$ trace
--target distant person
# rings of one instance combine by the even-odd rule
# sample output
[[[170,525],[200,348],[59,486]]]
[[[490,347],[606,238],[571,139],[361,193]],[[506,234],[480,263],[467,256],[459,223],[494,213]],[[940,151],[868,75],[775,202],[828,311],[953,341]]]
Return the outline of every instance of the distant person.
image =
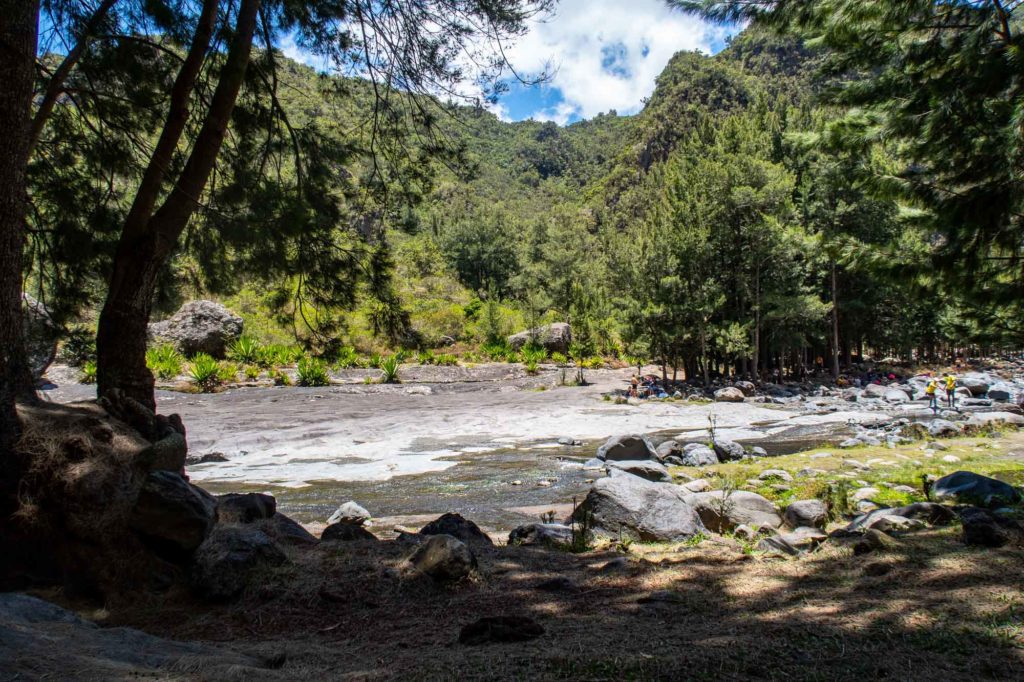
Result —
[[[955,409],[955,391],[957,382],[957,378],[951,373],[946,373],[944,380],[947,402],[948,406]]]
[[[929,400],[929,406],[937,415],[938,406],[937,391],[939,383],[933,376],[929,380],[925,390]]]

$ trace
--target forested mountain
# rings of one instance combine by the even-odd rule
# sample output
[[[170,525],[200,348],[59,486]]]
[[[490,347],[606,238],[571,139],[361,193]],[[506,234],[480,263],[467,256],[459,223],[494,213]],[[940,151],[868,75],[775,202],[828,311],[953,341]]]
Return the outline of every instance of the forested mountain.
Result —
[[[643,111],[631,117],[608,113],[564,127],[535,121],[508,123],[481,109],[431,104],[430,114],[417,97],[394,93],[395,106],[384,116],[374,109],[375,94],[365,81],[328,78],[279,56],[280,105],[293,128],[337,155],[335,175],[318,179],[341,204],[341,220],[371,237],[366,266],[383,274],[359,285],[348,306],[302,296],[302,280],[301,232],[283,225],[283,241],[246,239],[260,207],[231,205],[230,176],[216,199],[221,209],[194,220],[158,291],[157,314],[167,314],[188,297],[217,296],[244,315],[251,332],[277,342],[297,339],[322,352],[350,344],[366,351],[495,341],[524,327],[561,319],[573,323],[579,354],[635,355],[703,378],[720,371],[799,371],[816,361],[835,364],[870,351],[877,356],[932,352],[942,343],[999,342],[959,322],[956,299],[946,292],[941,306],[920,293],[939,284],[915,269],[927,260],[928,242],[895,203],[871,198],[863,179],[892,161],[876,153],[861,157],[819,143],[830,115],[814,95],[826,86],[818,55],[792,40],[747,31],[715,57],[681,51],[668,63]],[[103,266],[96,265],[69,279],[85,292]],[[92,300],[77,296],[70,307],[88,323]],[[247,140],[231,139],[227,156],[247,154]],[[99,265],[105,256],[100,231],[89,249]],[[320,281],[347,275],[323,270]]]

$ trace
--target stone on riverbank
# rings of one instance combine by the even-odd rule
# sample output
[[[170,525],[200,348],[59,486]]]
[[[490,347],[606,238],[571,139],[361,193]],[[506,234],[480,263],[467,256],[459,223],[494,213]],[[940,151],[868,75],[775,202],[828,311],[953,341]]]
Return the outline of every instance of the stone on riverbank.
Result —
[[[259,493],[229,493],[216,496],[218,516],[221,522],[236,523],[251,523],[260,519],[268,519],[276,514],[276,499],[270,495]]]
[[[617,476],[597,480],[585,499],[575,512],[575,520],[579,523],[592,524],[593,530],[617,537],[621,533],[623,537],[644,541],[672,542],[686,540],[705,530],[700,518],[687,499],[691,493],[674,484],[649,482],[634,476]]]
[[[720,533],[731,531],[741,524],[756,528],[779,528],[782,524],[782,519],[773,503],[759,494],[741,490],[729,491],[718,490],[693,494],[686,498],[699,515],[702,522],[710,530]]]
[[[828,509],[823,501],[816,499],[794,501],[785,508],[784,519],[787,525],[793,528],[805,527],[824,528],[828,518]]]
[[[224,357],[227,346],[242,335],[244,322],[242,318],[236,315],[219,303],[206,300],[197,300],[185,304],[168,320],[149,324],[148,331],[149,335],[156,340],[174,345],[178,351],[187,356],[205,353],[217,358]]]
[[[508,545],[547,546],[563,546],[572,544],[573,538],[572,528],[566,525],[558,524],[531,523],[513,529],[508,536]]]
[[[375,541],[379,539],[359,524],[347,522],[338,522],[327,526],[321,534],[321,541],[325,542],[332,541],[339,541],[346,542],[364,540]]]
[[[549,352],[567,353],[572,342],[571,326],[567,323],[553,323],[515,334],[507,338],[510,347],[517,351],[532,342],[537,343]]]
[[[477,568],[477,559],[467,544],[448,534],[436,534],[418,546],[406,559],[407,564],[417,571],[439,582],[455,582],[467,577]]]
[[[658,460],[658,453],[647,436],[638,434],[612,436],[597,450],[596,458],[603,461],[652,460]]]
[[[1020,492],[1008,484],[993,478],[967,471],[957,471],[942,477],[935,482],[931,489],[932,495],[938,498],[950,498],[962,503],[967,503],[986,507],[1018,502],[1022,499]]]
[[[144,538],[161,554],[174,558],[189,554],[198,548],[211,532],[217,520],[217,500],[203,489],[192,485],[179,474],[166,471],[154,471],[147,475],[129,521],[129,526]]]
[[[630,475],[637,476],[646,480],[654,482],[671,482],[672,478],[667,469],[662,465],[656,461],[636,461],[627,460],[625,461],[612,461],[608,462],[609,473],[614,474],[619,472]]]
[[[469,544],[493,545],[493,541],[473,521],[466,519],[457,513],[447,513],[429,523],[418,532],[422,535],[447,535]]]
[[[717,402],[723,402],[736,403],[743,402],[745,398],[743,391],[734,387],[725,387],[714,391],[714,400]]]
[[[362,525],[371,519],[370,513],[360,505],[354,501],[349,501],[339,506],[337,510],[328,518],[327,524],[344,523]]]
[[[230,599],[241,593],[247,585],[253,573],[262,568],[279,565],[287,561],[284,553],[265,533],[251,526],[228,525],[216,527],[195,553],[190,572],[190,581],[193,588],[198,594],[208,599],[220,601]]]

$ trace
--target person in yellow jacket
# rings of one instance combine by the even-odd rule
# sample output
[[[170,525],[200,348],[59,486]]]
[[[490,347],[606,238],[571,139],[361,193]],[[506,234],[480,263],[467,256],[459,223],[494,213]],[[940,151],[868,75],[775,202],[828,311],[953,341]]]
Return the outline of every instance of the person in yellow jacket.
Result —
[[[944,380],[946,394],[948,406],[951,408],[955,408],[955,391],[957,380],[955,376],[951,373],[946,373]]]
[[[939,385],[937,380],[934,377],[929,379],[928,383],[925,390],[929,401],[929,406],[936,414],[938,407],[937,390]]]

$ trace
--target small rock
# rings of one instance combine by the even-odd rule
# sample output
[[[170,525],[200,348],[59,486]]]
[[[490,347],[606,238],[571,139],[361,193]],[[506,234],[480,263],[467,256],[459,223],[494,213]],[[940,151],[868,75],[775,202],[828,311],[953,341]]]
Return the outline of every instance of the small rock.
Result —
[[[755,446],[751,448],[750,453],[752,456],[759,457],[768,457],[768,452],[763,447],[759,446]]]
[[[344,523],[356,525],[362,525],[371,518],[370,512],[354,501],[350,501],[341,505],[327,520],[328,524]]]
[[[559,524],[530,523],[516,528],[509,533],[508,540],[508,545],[530,545],[563,546],[573,544],[573,532],[570,526]]]
[[[863,487],[853,491],[852,497],[854,501],[868,500],[873,497],[877,496],[880,492],[876,487]]]
[[[617,470],[654,482],[671,482],[672,478],[667,469],[662,465],[656,461],[612,461],[608,462],[609,471]]]
[[[720,461],[725,462],[738,460],[742,459],[745,453],[742,445],[727,439],[717,439],[714,443],[714,450]]]
[[[961,502],[983,506],[998,506],[1005,503],[1015,503],[1021,500],[1021,496],[1018,490],[1008,484],[993,478],[967,471],[957,471],[938,479],[931,488],[932,495],[937,498],[950,498]]]
[[[826,534],[817,528],[801,527],[790,533],[765,538],[760,541],[757,548],[762,551],[776,551],[792,556],[797,556],[803,553],[814,549],[828,538]]]
[[[736,403],[743,402],[745,398],[744,394],[740,389],[733,387],[725,387],[714,391],[714,400],[717,402],[723,402]]]
[[[789,482],[793,481],[793,476],[786,471],[779,469],[765,469],[758,476],[758,480],[765,481],[776,479],[783,481]]]
[[[284,553],[265,533],[251,526],[232,526],[217,526],[195,553],[190,572],[190,581],[194,590],[202,596],[212,600],[226,600],[237,596],[247,585],[251,575],[261,567],[279,565],[287,561]]]
[[[925,523],[917,519],[912,519],[892,514],[882,514],[873,521],[869,527],[890,535],[916,530],[924,527]],[[880,510],[884,512],[889,510]]]
[[[230,493],[216,496],[218,516],[221,522],[246,523],[251,523],[258,520],[272,517],[276,512],[276,499],[270,495],[258,493]]]
[[[787,525],[793,528],[805,527],[824,528],[827,521],[828,511],[824,502],[816,499],[810,499],[792,502],[786,509],[784,513],[784,519]]]
[[[477,568],[477,559],[467,544],[450,535],[442,534],[434,534],[430,539],[416,547],[406,560],[409,566],[439,582],[454,582],[469,576]]]
[[[854,544],[853,550],[855,555],[861,555],[878,551],[884,551],[898,547],[900,543],[884,533],[875,529],[868,529],[860,540]]]
[[[646,460],[657,460],[659,455],[648,437],[638,434],[615,436],[608,439],[597,451],[596,458],[603,461]]]
[[[709,481],[705,479],[697,479],[683,484],[682,487],[691,492],[697,493],[704,492],[711,490],[712,487]]]
[[[1022,529],[1020,524],[992,511],[978,508],[972,507],[959,512],[963,526],[962,537],[964,542],[969,545],[994,548],[1003,546],[1009,543],[1015,536],[1020,537]]]

